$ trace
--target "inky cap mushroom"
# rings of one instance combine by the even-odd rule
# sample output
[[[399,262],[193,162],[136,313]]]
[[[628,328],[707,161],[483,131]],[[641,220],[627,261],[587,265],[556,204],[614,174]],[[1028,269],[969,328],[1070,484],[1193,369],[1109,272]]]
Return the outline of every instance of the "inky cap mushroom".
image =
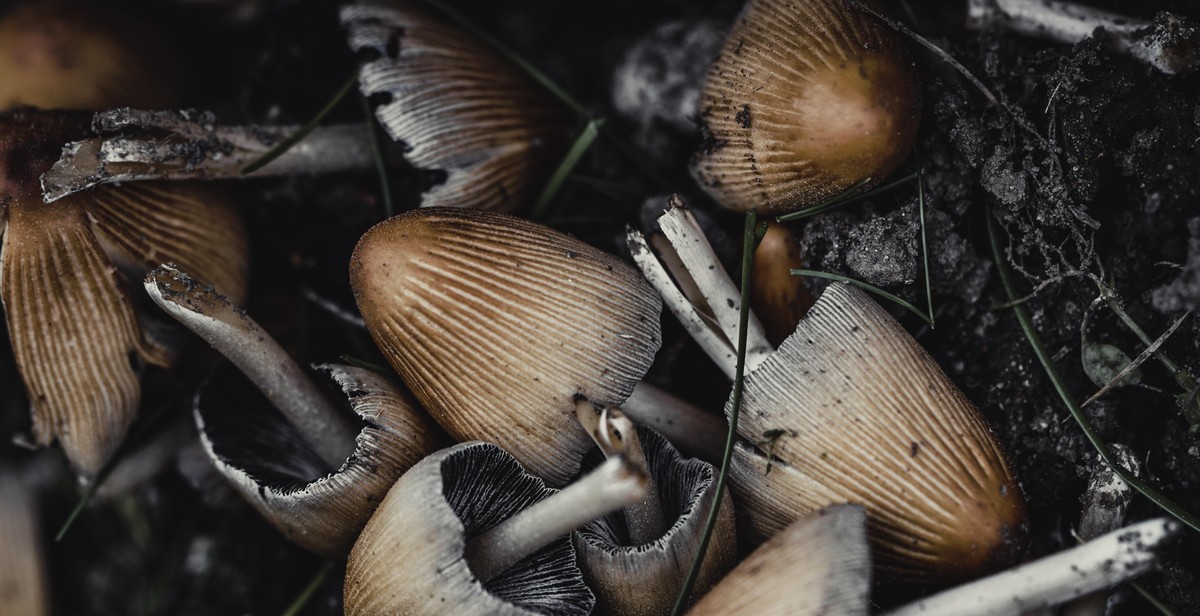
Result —
[[[742,212],[756,207],[760,213],[778,214],[812,205],[869,179],[871,185],[885,178],[906,158],[917,133],[920,105],[919,86],[901,36],[846,0],[749,0],[710,69],[701,97],[701,121],[705,139],[692,164],[693,176],[723,206]]]
[[[95,473],[115,449],[133,419],[140,402],[139,371],[142,362],[166,367],[173,361],[175,340],[163,335],[164,329],[146,326],[126,291],[127,278],[118,269],[131,271],[135,280],[160,262],[169,259],[223,286],[234,299],[244,294],[248,261],[245,232],[235,207],[218,190],[185,183],[103,187],[50,204],[43,204],[37,178],[56,160],[61,145],[85,132],[91,113],[24,111],[0,113],[0,202],[6,222],[0,254],[0,290],[15,358],[31,400],[34,437],[40,445],[58,439],[73,465],[86,476]]]
[[[592,443],[575,419],[575,396],[582,396],[600,406],[620,404],[644,375],[660,343],[659,314],[662,305],[653,289],[625,263],[578,240],[526,220],[489,212],[446,208],[428,208],[409,212],[376,225],[363,236],[351,257],[350,276],[358,306],[377,346],[434,419],[458,440],[487,439],[500,445],[552,486],[562,486],[573,476]]]
[[[429,15],[413,3],[400,0],[364,0],[342,7],[341,18],[348,31],[350,47],[357,52],[368,50],[376,56],[360,67],[360,87],[366,97],[387,99],[375,112],[391,138],[407,146],[405,158],[418,168],[445,172],[445,181],[428,189],[421,198],[424,207],[445,206],[510,211],[528,202],[541,190],[566,146],[565,114],[548,93],[493,49],[466,32]]]

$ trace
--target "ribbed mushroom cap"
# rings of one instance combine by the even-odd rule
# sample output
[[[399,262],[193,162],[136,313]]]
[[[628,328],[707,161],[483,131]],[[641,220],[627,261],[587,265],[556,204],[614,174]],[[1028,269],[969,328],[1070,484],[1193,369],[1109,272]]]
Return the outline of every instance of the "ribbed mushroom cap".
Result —
[[[155,28],[107,3],[60,1],[23,2],[0,18],[0,111],[24,105],[52,109],[102,109],[120,106],[160,108],[174,104],[178,79],[165,40]]]
[[[345,611],[348,616],[387,614],[455,614],[470,615],[589,614],[595,599],[583,582],[570,541],[564,536],[485,583],[479,582],[464,558],[465,541],[554,493],[539,479],[523,471],[517,461],[494,445],[473,441],[436,452],[412,467],[392,488],[357,540],[348,560],[345,588]]]
[[[552,172],[566,146],[566,123],[563,111],[548,93],[498,52],[465,31],[434,18],[408,1],[366,0],[343,7],[340,18],[348,31],[350,47],[357,52],[371,50],[377,57],[361,65],[359,82],[364,95],[388,99],[375,112],[391,138],[406,145],[405,158],[418,168],[445,171],[446,181],[428,189],[422,196],[422,207],[445,206],[510,211],[532,200]]]
[[[224,370],[197,395],[195,412],[202,444],[219,471],[228,478],[238,492],[276,528],[290,540],[311,551],[334,557],[344,555],[388,490],[405,471],[441,445],[440,432],[406,393],[378,373],[350,366],[322,365],[317,368],[335,382],[349,401],[350,408],[366,423],[356,438],[354,451],[337,472],[327,473],[320,456],[300,443],[304,440],[251,383],[234,370]]]
[[[12,470],[0,467],[0,614],[27,616],[42,616],[50,613],[48,601],[46,568],[38,525],[39,518],[31,491],[18,474]]]
[[[871,569],[866,538],[865,515],[859,506],[837,505],[810,514],[796,521],[759,548],[736,567],[689,612],[688,616],[720,615],[767,616],[771,615],[804,616],[812,615],[865,616],[869,613],[870,580]]]
[[[885,178],[906,158],[917,132],[921,94],[901,36],[845,0],[750,0],[737,20],[707,78],[701,98],[701,120],[706,140],[693,160],[692,171],[699,183],[723,206],[740,211],[756,208],[762,213],[781,213],[812,205],[870,178],[873,184]]]
[[[638,615],[669,614],[676,596],[671,590],[680,588],[698,548],[716,490],[716,468],[700,459],[684,459],[667,440],[649,428],[637,427],[638,437],[643,447],[668,527],[665,533],[653,542],[641,545],[632,545],[625,530],[625,521],[619,513],[606,516],[577,530],[573,538],[585,579],[597,595],[599,613]],[[728,493],[724,492],[716,526],[693,590],[692,601],[702,595],[733,566],[736,558],[736,533],[734,529],[734,509]]]
[[[940,583],[972,577],[1016,558],[1022,548],[1026,522],[1023,498],[1005,457],[978,412],[921,347],[884,310],[857,288],[838,282],[829,286],[791,337],[746,378],[739,430],[743,437],[758,442],[758,450],[744,445],[736,450],[731,477],[745,530],[758,541],[771,536],[799,517],[831,504],[847,502],[862,505],[867,511],[879,574],[890,580]],[[775,434],[773,448],[762,439]],[[768,473],[767,451],[772,454]]]
[[[660,343],[660,297],[633,269],[615,257],[541,225],[505,215],[474,210],[431,208],[409,212],[376,225],[362,237],[351,259],[350,276],[358,306],[377,345],[433,418],[458,440],[487,439],[510,451],[527,469],[557,487],[573,477],[591,442],[574,417],[574,396],[581,395],[599,406],[618,405],[645,374]]]

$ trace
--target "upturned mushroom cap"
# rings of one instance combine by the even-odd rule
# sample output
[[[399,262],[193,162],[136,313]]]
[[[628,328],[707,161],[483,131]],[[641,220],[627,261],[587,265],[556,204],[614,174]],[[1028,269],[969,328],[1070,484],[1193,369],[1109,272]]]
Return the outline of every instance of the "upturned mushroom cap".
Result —
[[[350,276],[358,306],[377,346],[434,419],[458,440],[485,439],[499,444],[550,485],[561,486],[574,476],[591,442],[574,417],[574,397],[581,395],[599,406],[618,405],[645,374],[660,343],[660,297],[635,271],[620,260],[575,239],[529,221],[490,212],[431,207],[409,212],[374,226],[360,240],[351,259]]]
[[[454,614],[473,615],[590,614],[595,599],[584,584],[568,537],[562,537],[489,581],[481,583],[463,558],[467,540],[555,493],[539,479],[524,472],[516,460],[494,445],[473,441],[436,452],[415,465],[397,481],[356,542],[348,560],[345,587],[345,611],[348,616],[387,614]]]
[[[1006,459],[977,410],[903,328],[863,292],[848,284],[831,284],[791,337],[746,378],[738,432],[758,446],[740,445],[735,451],[731,476],[741,521],[751,537],[760,540],[770,537],[801,516],[831,504],[850,502],[866,508],[879,574],[889,580],[940,583],[973,577],[1014,560],[1023,548],[1026,521],[1023,497]]]
[[[347,29],[351,50],[373,52],[376,57],[361,66],[359,82],[364,96],[386,98],[375,113],[391,138],[406,145],[405,158],[418,168],[446,172],[445,181],[426,190],[422,197],[423,207],[446,206],[510,211],[531,201],[549,177],[567,145],[564,110],[544,90],[498,52],[461,29],[433,17],[412,3],[399,0],[363,0],[342,7],[341,20]]]
[[[700,111],[705,140],[692,165],[693,175],[712,197],[729,209],[775,214],[798,209],[840,193],[870,177],[872,184],[884,179],[906,158],[917,132],[921,94],[901,36],[845,0],[749,0],[709,72],[701,97]]]
[[[599,613],[626,615],[657,615],[669,613],[675,600],[672,590],[680,588],[696,555],[716,490],[716,469],[705,461],[683,458],[667,440],[649,428],[638,426],[635,432],[643,447],[667,528],[664,533],[650,542],[638,546],[630,541],[626,520],[614,513],[583,527],[573,537],[585,579],[597,595]],[[732,567],[736,559],[736,533],[734,529],[734,509],[729,493],[725,491],[721,502],[718,520],[693,590],[692,601],[700,597]]]
[[[348,400],[350,408],[365,423],[355,440],[354,450],[336,472],[328,473],[322,459],[304,445],[298,433],[246,379],[227,369],[196,396],[195,414],[203,446],[218,469],[256,510],[288,539],[309,550],[333,557],[344,555],[392,485],[408,469],[441,445],[440,432],[407,394],[382,375],[356,367],[329,364],[316,367],[333,381]]]
[[[688,616],[721,615],[764,616],[774,615],[801,616],[813,615],[864,616],[868,615],[871,569],[866,538],[865,515],[860,506],[836,505],[800,518],[759,548],[736,567],[689,612]]]
[[[140,401],[138,361],[166,367],[174,360],[174,340],[162,337],[159,329],[143,327],[122,282],[118,268],[141,274],[163,261],[174,261],[223,286],[236,299],[244,295],[248,262],[245,232],[234,205],[218,190],[184,183],[105,187],[48,204],[42,202],[38,178],[56,159],[62,144],[85,133],[91,113],[23,111],[0,113],[0,202],[6,222],[0,254],[0,291],[14,355],[31,400],[34,438],[43,445],[58,438],[72,464],[85,475],[93,474],[114,451],[134,417]]]
[[[176,71],[165,40],[155,28],[109,4],[69,1],[22,2],[0,18],[0,111],[25,105],[51,109],[101,109],[120,106],[160,108],[172,105],[176,96]]]

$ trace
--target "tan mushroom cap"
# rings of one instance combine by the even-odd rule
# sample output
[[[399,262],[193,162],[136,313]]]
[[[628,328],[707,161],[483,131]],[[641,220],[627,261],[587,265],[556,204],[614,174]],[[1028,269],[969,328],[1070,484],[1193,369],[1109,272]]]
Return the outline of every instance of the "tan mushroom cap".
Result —
[[[24,105],[52,109],[102,109],[120,106],[162,108],[174,104],[178,80],[165,38],[153,27],[109,4],[53,0],[38,2],[23,2],[0,18],[0,111]]]
[[[579,394],[599,406],[617,405],[627,397],[647,370],[660,343],[659,314],[662,302],[652,288],[627,264],[576,239],[525,220],[490,212],[444,208],[415,210],[376,225],[362,237],[351,259],[350,276],[358,306],[378,347],[434,419],[458,440],[487,439],[510,451],[529,471],[560,487],[573,477],[592,442],[574,417],[574,398]]]
[[[701,96],[700,111],[706,141],[692,162],[693,175],[709,194],[727,208],[742,211],[756,208],[762,213],[777,214],[805,207],[842,192],[870,177],[873,184],[887,177],[907,156],[917,133],[921,100],[917,80],[901,36],[846,0],[751,0],[744,8],[708,74]]]
[[[421,198],[423,207],[445,206],[510,211],[531,201],[544,184],[566,148],[566,120],[563,110],[549,94],[497,51],[461,29],[429,15],[412,2],[371,0],[352,3],[342,8],[341,19],[348,32],[350,47],[357,52],[371,50],[379,56],[360,68],[360,87],[366,96],[385,96],[390,99],[378,107],[376,115],[392,139],[407,145],[405,158],[418,168],[445,171],[445,181],[428,189]]]
[[[232,411],[244,417],[253,413],[242,411],[253,402],[241,399],[238,409],[212,409],[204,391],[197,399],[196,417],[203,446],[219,470],[262,516],[290,540],[309,550],[332,557],[344,555],[389,489],[405,471],[442,445],[439,431],[406,393],[382,375],[356,367],[330,364],[317,367],[335,382],[349,401],[350,407],[365,423],[355,440],[355,450],[337,471],[307,483],[293,484],[273,480],[255,467],[275,464],[265,459],[278,454],[268,446],[250,448],[243,434],[234,442],[230,431],[240,429],[236,419],[216,416]],[[250,387],[242,390],[251,394],[256,402],[263,402]],[[270,441],[289,440],[281,436],[271,436]]]
[[[565,536],[484,584],[479,581],[463,556],[467,540],[554,493],[537,478],[524,472],[513,458],[494,445],[473,441],[436,452],[412,467],[394,485],[355,543],[346,566],[345,611],[348,616],[393,614],[527,615],[548,613],[570,615],[590,613],[595,600],[583,582],[570,543]]]
[[[770,222],[766,233],[755,250],[752,275],[751,308],[762,324],[768,339],[773,344],[778,345],[791,334],[815,300],[803,277],[790,274],[792,269],[804,269],[805,265],[800,257],[798,239],[790,226],[785,223]]]
[[[1016,558],[1022,548],[1026,522],[1023,497],[1007,461],[980,414],[926,353],[881,307],[855,287],[837,282],[829,286],[791,337],[746,378],[739,432],[758,446],[736,448],[731,478],[745,531],[758,540],[766,539],[803,515],[831,504],[850,502],[866,508],[879,574],[889,580],[940,583],[973,577]],[[777,435],[771,448],[765,440],[770,434]]]
[[[0,614],[27,616],[43,616],[50,613],[47,575],[43,547],[38,526],[39,515],[30,488],[15,470],[0,467]]]
[[[721,615],[764,616],[806,616],[811,615],[866,616],[869,612],[870,580],[871,570],[866,538],[865,515],[861,508],[849,505],[836,505],[811,514],[796,521],[759,548],[734,569],[689,612],[688,616]]]
[[[118,446],[140,403],[139,375],[130,358],[158,366],[171,364],[175,350],[152,329],[142,328],[117,266],[143,272],[163,261],[175,261],[219,283],[239,298],[245,293],[248,258],[245,232],[234,204],[216,189],[188,184],[146,184],[100,188],[50,204],[43,204],[37,177],[54,162],[63,143],[84,133],[91,114],[20,111],[0,114],[0,201],[6,221],[0,253],[0,292],[14,355],[32,403],[34,436],[40,445],[59,440],[72,464],[86,476],[95,473]]]

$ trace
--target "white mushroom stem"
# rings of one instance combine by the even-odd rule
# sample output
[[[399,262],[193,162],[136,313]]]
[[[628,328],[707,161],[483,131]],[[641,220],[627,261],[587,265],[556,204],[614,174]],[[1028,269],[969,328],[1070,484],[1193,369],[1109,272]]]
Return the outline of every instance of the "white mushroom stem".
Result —
[[[1172,28],[1179,26],[1179,18],[1164,13],[1165,23],[1159,24],[1127,17],[1081,4],[1052,0],[968,0],[968,24],[977,29],[999,26],[1019,34],[1073,45],[1091,36],[1101,28],[1116,49],[1167,74],[1173,74],[1194,65],[1194,36],[1173,36]]]
[[[926,598],[891,612],[890,616],[954,616],[965,614],[980,616],[1018,616],[1029,611],[1059,605],[1069,600],[1131,579],[1148,571],[1157,564],[1159,547],[1179,530],[1180,524],[1166,519],[1156,519],[1139,523],[1110,533],[1077,547]]]
[[[471,569],[480,580],[486,582],[557,538],[566,535],[590,521],[622,508],[643,498],[648,489],[649,479],[645,470],[635,467],[625,456],[608,460],[595,470],[552,496],[535,504],[468,541],[464,551],[466,559]]]
[[[243,169],[301,128],[296,126],[220,126],[211,115],[192,112],[157,112],[127,109],[98,112],[93,122],[98,137],[65,144],[61,157],[41,179],[44,200],[48,203],[97,185],[130,181],[241,178]],[[364,125],[336,125],[319,127],[267,165],[246,177],[295,175],[373,169],[374,163],[369,133]]]
[[[718,465],[722,456],[729,426],[723,416],[708,412],[650,384],[641,382],[634,388],[633,392],[621,405],[621,410],[636,423],[650,427],[666,438],[679,450],[686,455],[699,458]]]
[[[281,346],[252,319],[209,285],[193,279],[169,265],[163,265],[147,275],[144,286],[155,303],[174,318],[197,334],[238,367],[290,421],[324,461],[333,469],[340,468],[354,448],[357,431],[352,423],[324,394],[288,355]]]
[[[661,261],[654,254],[642,233],[633,229],[627,230],[627,242],[635,261],[648,281],[659,291],[667,305],[702,348],[732,380],[736,371],[736,343],[738,336],[740,305],[740,291],[723,267],[698,223],[688,210],[676,198],[657,221],[675,254]],[[746,373],[751,372],[774,351],[759,320],[751,313],[747,328]],[[698,290],[711,314],[692,302],[679,287]],[[669,272],[663,266],[664,261],[668,266],[683,267]]]
[[[1113,470],[1108,464],[1100,463],[1093,472],[1083,498],[1084,506],[1077,534],[1080,541],[1086,541],[1120,528],[1124,523],[1126,512],[1133,495],[1132,489]],[[1100,591],[1071,602],[1062,611],[1063,616],[1103,616],[1106,612],[1107,592]],[[1121,465],[1128,469],[1136,476],[1140,475],[1140,463],[1130,448],[1121,444],[1111,444],[1111,450]]]
[[[604,408],[598,413],[593,405],[585,399],[576,399],[577,418],[605,456],[610,459],[625,455],[634,467],[648,469],[648,464],[633,422],[617,408]],[[625,507],[623,511],[630,542],[634,545],[643,545],[659,539],[667,528],[658,491],[652,473],[648,473],[648,485],[645,497]]]

